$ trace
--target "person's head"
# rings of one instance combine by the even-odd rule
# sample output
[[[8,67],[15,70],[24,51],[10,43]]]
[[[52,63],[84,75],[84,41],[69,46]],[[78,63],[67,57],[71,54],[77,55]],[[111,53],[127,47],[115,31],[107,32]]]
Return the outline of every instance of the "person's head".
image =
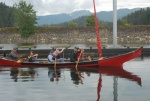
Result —
[[[30,56],[33,56],[33,51],[30,51]]]
[[[76,50],[80,52],[82,50],[79,48]]]
[[[93,58],[89,55],[88,54],[87,59],[88,59],[92,60]]]
[[[75,46],[77,47],[74,47],[74,51],[76,51],[77,52],[79,48],[80,47]]]
[[[89,56],[88,54],[87,58],[91,58],[90,54]]]
[[[56,52],[59,52],[59,48],[57,47],[55,48]]]
[[[53,53],[52,49],[49,53],[49,54],[53,54]]]
[[[13,48],[13,51],[17,51],[17,48]]]

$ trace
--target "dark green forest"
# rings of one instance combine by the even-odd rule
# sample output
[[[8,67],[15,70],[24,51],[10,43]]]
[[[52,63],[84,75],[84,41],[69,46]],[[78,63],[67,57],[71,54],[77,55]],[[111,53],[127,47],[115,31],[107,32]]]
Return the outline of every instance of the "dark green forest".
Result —
[[[120,25],[122,20],[127,21],[125,22],[129,25],[150,25],[150,8],[141,8],[141,9],[130,14],[129,14],[121,19],[119,20],[118,21],[118,25]]]
[[[118,20],[118,25],[150,25],[150,8],[141,8],[141,9],[130,14],[129,14],[121,19]],[[3,27],[14,27],[15,23],[14,14],[14,10],[16,10],[12,7],[10,7],[1,2],[0,5],[0,25],[1,29]],[[80,17],[71,21],[70,22],[74,22],[75,23],[79,26],[86,26],[86,20],[87,16],[84,16]],[[102,20],[98,21],[101,22],[100,25],[104,26],[108,25],[107,26],[109,25],[110,27],[112,24],[112,22],[110,22],[100,21]],[[52,26],[68,26],[69,22],[67,22],[62,23],[53,25],[49,25]]]
[[[86,20],[89,16],[84,16],[74,19],[68,22],[64,22],[65,23],[55,24],[53,26],[70,26],[68,25],[71,22],[77,23],[78,26],[86,26],[86,23],[87,23]],[[102,26],[111,26],[112,25],[112,22],[106,22],[106,21],[99,20],[99,25],[102,25]],[[93,19],[95,19],[93,18]],[[94,17],[94,16],[93,16]]]
[[[4,2],[3,4],[1,1],[0,6],[0,27],[13,27],[15,22],[14,17],[14,10],[16,10],[12,7],[6,6]]]

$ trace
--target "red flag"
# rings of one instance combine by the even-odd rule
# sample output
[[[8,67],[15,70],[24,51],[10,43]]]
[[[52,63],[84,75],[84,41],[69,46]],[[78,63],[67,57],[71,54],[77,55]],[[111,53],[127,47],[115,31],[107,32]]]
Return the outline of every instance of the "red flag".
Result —
[[[93,0],[94,10],[94,17],[95,23],[96,37],[97,41],[96,44],[98,48],[99,58],[102,57],[102,52],[100,40],[99,32],[98,19],[96,15],[96,9],[95,4],[95,0]]]

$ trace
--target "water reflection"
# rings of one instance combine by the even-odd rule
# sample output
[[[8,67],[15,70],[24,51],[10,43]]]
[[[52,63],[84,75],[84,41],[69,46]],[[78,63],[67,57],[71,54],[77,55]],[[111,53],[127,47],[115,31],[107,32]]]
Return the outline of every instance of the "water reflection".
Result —
[[[70,73],[71,79],[75,85],[83,84],[82,75],[82,73],[80,72],[76,73],[78,72],[74,69],[76,68],[72,68],[71,70],[70,68]]]
[[[17,83],[18,79],[22,79],[22,82],[33,81],[34,81],[34,78],[37,77],[38,77],[38,73],[36,69],[32,68],[20,68],[22,69],[18,68],[10,68],[10,73],[11,79],[13,79],[15,83],[16,81]]]
[[[97,73],[99,74],[99,78],[97,88],[97,101],[100,101],[100,94],[102,86],[102,77],[103,75],[108,76],[112,76],[114,77],[113,80],[114,81],[113,86],[114,92],[113,90],[114,97],[114,101],[118,101],[117,98],[118,96],[117,91],[118,91],[117,87],[118,83],[117,82],[118,78],[124,78],[131,81],[135,81],[138,85],[142,86],[141,78],[134,74],[130,72],[123,69],[123,67],[100,67],[99,69],[97,68],[92,68],[88,67],[90,68],[79,69],[80,72],[85,72],[89,74],[93,73]]]
[[[136,75],[134,75],[134,74],[123,69],[123,67],[107,67],[103,68],[103,67],[99,69],[99,73],[100,77],[99,75],[99,80],[97,88],[97,94],[98,96],[97,101],[100,101],[100,93],[102,85],[102,74],[105,75],[109,76],[113,76],[114,77],[113,80],[114,81],[113,86],[114,91],[113,92],[114,97],[114,101],[118,101],[117,97],[118,99],[118,93],[117,95],[118,90],[117,87],[118,83],[117,82],[118,78],[124,78],[131,81],[135,81],[137,84],[141,86],[142,85],[141,80],[141,78]]]
[[[18,68],[11,68],[10,73],[11,79],[13,79],[15,83],[16,82],[18,81],[18,77],[17,77],[19,72]]]
[[[123,67],[90,67],[82,68],[78,67],[78,71],[80,75],[79,76],[75,68],[69,69],[69,72],[67,68],[67,70],[69,73],[70,79],[74,85],[85,85],[83,77],[89,77],[93,75],[93,73],[98,75],[99,76],[99,80],[98,78],[97,83],[97,101],[100,101],[101,97],[101,90],[104,84],[103,83],[103,76],[112,76],[113,78],[113,89],[114,101],[118,101],[118,93],[117,93],[119,89],[117,88],[118,84],[118,79],[120,78],[124,78],[128,80],[136,82],[138,85],[142,86],[141,78],[138,76],[130,72],[123,69]],[[16,82],[20,79],[23,82],[34,81],[34,80],[36,77],[39,78],[38,70],[42,69],[34,68],[10,68],[10,73],[11,79],[13,79],[15,83]],[[57,69],[55,74],[54,69],[45,68],[46,72],[45,74],[49,82],[55,82],[58,84],[61,79],[62,79],[61,77],[63,73],[64,69]],[[1,71],[3,71],[2,69]],[[52,83],[54,84],[56,83]],[[88,76],[85,76],[86,75]]]
[[[50,78],[50,82],[54,82],[54,78],[56,82],[57,81],[58,84],[59,79],[61,76],[61,70],[59,69],[57,69],[55,73],[54,69],[49,69],[48,72],[48,77]]]

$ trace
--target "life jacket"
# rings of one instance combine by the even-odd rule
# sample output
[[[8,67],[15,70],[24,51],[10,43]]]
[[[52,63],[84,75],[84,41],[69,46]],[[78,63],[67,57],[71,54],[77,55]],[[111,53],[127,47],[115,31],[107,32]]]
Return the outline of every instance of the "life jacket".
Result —
[[[35,61],[35,57],[31,57],[27,60],[30,62],[34,62]]]

